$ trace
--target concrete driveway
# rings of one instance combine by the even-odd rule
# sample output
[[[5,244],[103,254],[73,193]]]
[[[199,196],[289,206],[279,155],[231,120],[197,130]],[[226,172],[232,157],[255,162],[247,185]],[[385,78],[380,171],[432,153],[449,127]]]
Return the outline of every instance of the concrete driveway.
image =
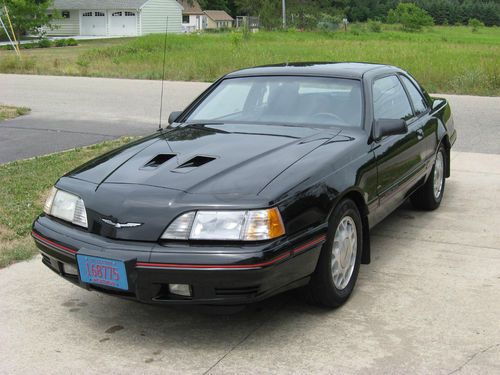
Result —
[[[0,74],[0,103],[31,107],[32,114],[0,123],[0,163],[34,156],[90,144],[124,135],[141,135],[153,132],[158,127],[161,82],[157,81],[72,77],[62,77]],[[444,95],[450,100],[460,136],[455,150],[486,153],[500,153],[500,125],[500,97],[481,97]],[[165,82],[164,124],[171,111],[182,109],[209,85],[207,83],[185,82]]]
[[[85,291],[67,283],[42,265],[39,258],[0,270],[0,373],[12,374],[51,373],[217,374],[308,373],[333,374],[499,374],[500,369],[500,201],[499,98],[448,96],[454,106],[459,139],[452,157],[452,178],[447,180],[445,198],[439,210],[429,213],[416,211],[407,206],[401,208],[372,231],[373,264],[362,266],[355,292],[346,305],[336,310],[328,310],[308,305],[293,291],[233,314],[195,308],[171,308],[143,305]],[[10,150],[28,147],[11,158],[74,146],[74,141],[83,143],[128,134],[145,134],[157,125],[155,96],[159,89],[158,82],[56,77],[0,76],[0,102],[31,106],[33,115],[0,124],[0,157],[5,157],[4,147],[10,146],[5,134],[16,134],[22,142]],[[169,83],[169,111],[183,106],[206,85],[196,83]],[[37,148],[44,141],[50,145]],[[53,147],[55,138],[61,142]]]
[[[219,315],[195,308],[170,308],[144,305],[82,290],[61,279],[42,265],[39,258],[0,270],[0,373],[9,374],[49,373],[54,374],[80,373],[99,374],[127,373],[140,374],[291,374],[500,374],[500,200],[500,155],[453,153],[453,177],[447,181],[445,198],[440,209],[431,213],[415,211],[408,207],[400,208],[372,232],[373,264],[362,266],[355,292],[346,305],[338,310],[328,310],[308,305],[294,293],[287,293],[233,315]]]

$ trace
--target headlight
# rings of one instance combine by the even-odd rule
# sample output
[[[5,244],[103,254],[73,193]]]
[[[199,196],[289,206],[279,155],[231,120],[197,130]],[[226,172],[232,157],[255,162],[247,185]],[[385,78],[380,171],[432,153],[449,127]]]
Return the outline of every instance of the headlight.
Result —
[[[161,237],[162,239],[177,240],[207,240],[252,241],[269,240],[284,235],[285,231],[281,216],[277,208],[260,210],[230,211],[194,211],[186,213],[176,218],[168,227]]]
[[[72,223],[79,226],[87,228],[88,226],[85,206],[83,200],[79,197],[75,195],[58,189],[53,187],[44,205],[44,212],[47,214]]]

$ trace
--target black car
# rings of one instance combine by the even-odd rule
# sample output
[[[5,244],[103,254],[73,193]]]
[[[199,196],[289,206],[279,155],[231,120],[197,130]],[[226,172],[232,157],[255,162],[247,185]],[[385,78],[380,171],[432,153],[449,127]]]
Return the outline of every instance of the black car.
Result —
[[[237,71],[220,78],[182,112],[172,113],[169,127],[91,161],[59,179],[47,200],[44,211],[34,222],[32,234],[42,255],[43,263],[66,279],[85,288],[150,303],[177,304],[243,304],[260,300],[289,289],[305,286],[312,300],[327,306],[338,306],[346,301],[354,288],[360,265],[370,262],[370,229],[408,198],[420,209],[433,210],[439,206],[443,196],[446,177],[450,176],[450,149],[457,138],[447,100],[432,98],[406,71],[390,66],[360,63],[303,63],[259,67]]]

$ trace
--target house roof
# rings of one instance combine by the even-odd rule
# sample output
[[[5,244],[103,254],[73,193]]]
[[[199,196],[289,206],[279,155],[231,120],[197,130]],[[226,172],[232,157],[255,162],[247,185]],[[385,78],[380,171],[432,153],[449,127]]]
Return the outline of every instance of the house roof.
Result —
[[[204,13],[199,4],[196,0],[177,0],[184,9],[182,14],[191,15],[200,15],[204,14]]]
[[[53,5],[50,7],[54,9],[69,10],[87,10],[85,9],[94,10],[121,9],[138,9],[142,7],[148,0],[54,0]]]
[[[210,18],[214,21],[232,21],[234,20],[229,14],[222,10],[207,10],[203,12]]]

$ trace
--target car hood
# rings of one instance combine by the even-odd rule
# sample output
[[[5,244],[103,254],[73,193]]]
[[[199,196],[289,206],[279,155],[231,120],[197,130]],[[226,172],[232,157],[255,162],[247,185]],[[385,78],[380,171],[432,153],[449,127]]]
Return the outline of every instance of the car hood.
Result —
[[[306,127],[236,124],[213,124],[176,127],[145,138],[94,160],[71,172],[66,176],[98,184],[97,190],[109,184],[123,184],[144,185],[181,191],[192,194],[223,194],[256,195],[281,173],[316,148],[335,137],[340,131],[333,128],[327,130]]]

